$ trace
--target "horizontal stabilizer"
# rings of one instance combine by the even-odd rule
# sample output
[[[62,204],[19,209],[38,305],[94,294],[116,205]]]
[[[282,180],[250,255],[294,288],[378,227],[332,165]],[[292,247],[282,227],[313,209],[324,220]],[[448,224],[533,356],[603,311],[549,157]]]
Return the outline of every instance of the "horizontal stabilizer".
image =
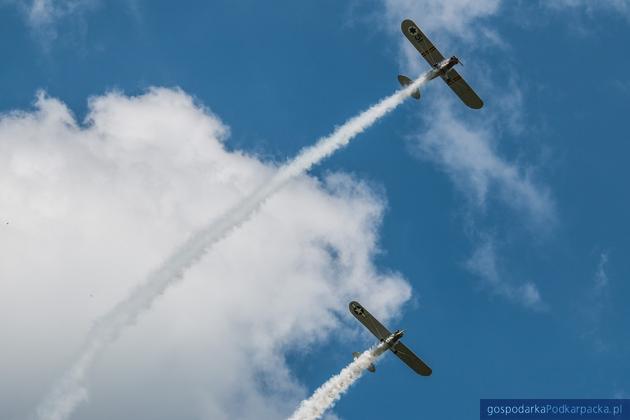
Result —
[[[371,373],[375,373],[376,370],[374,365],[375,364],[371,363],[370,364],[367,368],[367,370],[371,372]],[[361,354],[362,353],[357,352],[353,352],[353,357],[355,361]]]
[[[399,75],[398,78],[399,83],[404,87],[408,86],[413,83],[413,80],[412,80],[406,76],[402,75]],[[411,96],[417,100],[421,99],[420,98],[420,91],[421,90],[417,89],[411,93]]]

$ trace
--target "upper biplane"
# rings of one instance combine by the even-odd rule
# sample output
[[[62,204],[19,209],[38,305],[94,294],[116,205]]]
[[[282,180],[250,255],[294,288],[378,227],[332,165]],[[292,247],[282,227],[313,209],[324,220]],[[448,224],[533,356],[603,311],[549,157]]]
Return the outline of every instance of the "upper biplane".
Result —
[[[412,20],[407,19],[402,22],[401,27],[403,33],[418,51],[423,58],[430,64],[432,68],[427,78],[429,81],[440,76],[462,101],[465,104],[471,108],[476,109],[482,108],[483,102],[479,97],[453,67],[457,64],[461,64],[460,60],[455,56],[446,59]],[[398,79],[401,85],[406,86],[414,82],[409,78],[399,74]],[[416,99],[420,99],[420,92],[418,88],[410,95]]]
[[[407,347],[399,339],[404,335],[404,331],[398,330],[392,333],[367,311],[362,305],[355,301],[351,301],[349,305],[350,312],[371,332],[376,336],[383,345],[377,348],[376,352],[379,354],[389,349],[414,371],[423,376],[430,376],[432,372],[431,368],[427,365]],[[376,369],[372,363],[367,369],[373,373]],[[355,358],[360,355],[357,353],[352,353]]]

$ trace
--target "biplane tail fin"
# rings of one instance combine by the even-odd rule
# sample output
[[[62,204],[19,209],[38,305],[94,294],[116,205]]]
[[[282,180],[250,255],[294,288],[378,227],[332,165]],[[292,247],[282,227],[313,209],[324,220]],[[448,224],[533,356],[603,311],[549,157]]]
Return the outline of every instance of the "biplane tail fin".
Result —
[[[372,373],[375,373],[376,369],[373,363],[369,363],[371,364],[366,369]],[[356,360],[361,354],[362,353],[356,352],[352,352],[354,360]]]
[[[409,85],[414,82],[408,77],[403,75],[399,75],[398,78],[399,83],[404,87],[409,86]],[[418,88],[411,93],[411,95],[414,99],[419,100],[421,95],[420,96],[420,92],[419,88]]]

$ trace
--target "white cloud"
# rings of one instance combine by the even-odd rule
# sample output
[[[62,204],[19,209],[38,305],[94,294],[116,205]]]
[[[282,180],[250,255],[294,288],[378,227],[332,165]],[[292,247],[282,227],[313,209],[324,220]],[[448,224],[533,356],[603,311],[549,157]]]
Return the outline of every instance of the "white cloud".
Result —
[[[467,123],[459,113],[454,112],[450,103],[436,98],[431,99],[437,103],[430,114],[423,117],[423,131],[413,137],[414,152],[418,157],[435,162],[449,175],[459,189],[481,208],[485,208],[489,195],[498,198],[507,206],[518,212],[523,212],[532,223],[542,226],[553,221],[555,212],[553,202],[547,189],[533,181],[532,176],[533,169],[510,162],[500,156],[495,149],[496,131],[492,125],[487,123]]]
[[[82,34],[85,30],[85,15],[89,12],[97,8],[100,4],[100,0],[4,0],[5,5],[12,6],[18,9],[22,15],[25,22],[31,31],[33,36],[46,51],[56,42],[62,33]],[[136,2],[129,1],[132,5]]]
[[[466,263],[466,267],[473,273],[478,275],[484,280],[484,284],[494,293],[529,308],[536,309],[543,309],[545,305],[542,300],[540,294],[536,285],[531,281],[520,284],[516,284],[514,280],[510,278],[500,268],[494,242],[491,238],[486,238],[478,247],[470,258]]]
[[[598,13],[612,13],[625,18],[630,18],[630,0],[567,0],[541,1],[532,6],[530,3],[510,2],[503,0],[383,0],[387,27],[393,31],[398,31],[400,22],[404,19],[411,18],[439,45],[445,48],[453,49],[463,43],[474,44],[476,50],[491,47],[503,47],[507,46],[502,38],[488,21],[507,8],[514,8],[518,18],[527,20],[534,19],[546,11],[565,13],[569,11],[584,13],[589,16],[593,16]]]
[[[609,261],[609,254],[606,249],[600,253],[598,263],[589,288],[587,288],[585,302],[580,308],[585,319],[580,324],[584,329],[582,334],[582,338],[588,341],[597,352],[607,352],[611,347],[611,341],[606,334],[605,322],[606,318],[609,314],[610,302],[610,280],[607,268]]]
[[[596,12],[608,12],[629,18],[630,18],[630,0],[602,0],[598,1],[580,0],[557,0],[552,2],[541,2],[542,5],[551,9],[561,11],[567,9],[573,9],[585,12],[590,15],[594,14]]]
[[[600,291],[608,285],[609,281],[608,275],[606,272],[606,266],[608,262],[608,253],[604,251],[600,254],[600,258],[594,278],[594,288],[596,292]]]
[[[475,213],[485,213],[487,208],[497,202],[517,215],[535,232],[545,232],[555,225],[556,216],[555,205],[547,188],[534,180],[534,169],[502,158],[496,150],[497,131],[491,119],[485,119],[483,123],[467,122],[463,115],[453,110],[452,101],[448,101],[431,98],[438,105],[432,108],[431,114],[423,117],[423,131],[412,137],[411,145],[413,153],[421,159],[428,160],[438,165],[452,180],[457,189],[463,193],[476,211],[471,212],[470,222],[477,233],[473,238],[477,243],[467,265],[472,272],[481,277],[484,281],[495,293],[532,308],[540,307],[541,299],[538,291],[533,283],[517,284],[513,278],[506,282],[504,278],[497,273],[495,267],[495,248],[486,242],[488,236],[494,236],[484,232],[476,220]],[[516,124],[511,121],[505,124]]]
[[[390,21],[399,23],[406,18],[411,18],[428,32],[443,32],[462,38],[472,36],[479,27],[479,21],[487,17],[495,15],[500,8],[501,0],[452,0],[448,1],[438,0],[384,0],[386,15]]]
[[[33,0],[29,6],[27,6],[28,15],[28,19],[30,24],[36,26],[47,24],[54,20],[59,13],[52,0]]]
[[[87,123],[80,125],[62,102],[40,94],[34,111],[5,114],[0,119],[0,210],[7,223],[0,227],[0,342],[4,343],[0,364],[0,405],[10,419],[25,418],[73,359],[93,321],[110,308],[193,231],[221,213],[273,173],[275,167],[243,152],[228,152],[223,146],[230,130],[218,118],[180,91],[156,89],[136,98],[114,93],[90,99]],[[342,174],[334,174],[321,181],[307,176],[300,177],[268,202],[258,215],[212,249],[204,260],[188,272],[187,280],[167,292],[141,320],[108,349],[90,378],[91,401],[79,409],[75,418],[116,418],[132,412],[150,418],[277,418],[289,414],[305,393],[283,359],[288,351],[304,351],[342,327],[348,299],[361,299],[377,312],[389,317],[410,295],[410,287],[397,273],[380,273],[373,265],[384,201],[358,180]]]
[[[39,27],[53,25],[60,19],[66,16],[82,12],[94,6],[99,0],[32,0],[31,2],[24,4],[29,24],[35,27]]]

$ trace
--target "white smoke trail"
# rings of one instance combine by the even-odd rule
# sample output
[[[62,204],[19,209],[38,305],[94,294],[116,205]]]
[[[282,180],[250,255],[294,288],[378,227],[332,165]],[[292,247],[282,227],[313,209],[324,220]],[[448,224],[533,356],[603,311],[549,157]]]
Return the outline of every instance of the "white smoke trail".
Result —
[[[385,344],[381,343],[364,352],[336,375],[331,378],[318,388],[311,397],[301,402],[297,409],[288,420],[315,420],[321,418],[326,411],[334,405],[356,380],[360,378],[364,372],[386,349]]]
[[[122,301],[97,321],[88,336],[79,357],[37,409],[37,417],[41,420],[66,420],[78,405],[87,398],[87,392],[83,383],[86,373],[105,346],[119,335],[125,327],[132,324],[170,286],[182,278],[186,270],[202,258],[210,247],[248,220],[265,201],[293,178],[307,171],[314,165],[348,143],[352,139],[398,106],[416,89],[426,82],[426,73],[406,87],[385,98],[337,128],[329,136],[319,139],[315,145],[303,149],[295,158],[279,168],[275,175],[267,182],[202,230],[195,233],[154,271]]]

